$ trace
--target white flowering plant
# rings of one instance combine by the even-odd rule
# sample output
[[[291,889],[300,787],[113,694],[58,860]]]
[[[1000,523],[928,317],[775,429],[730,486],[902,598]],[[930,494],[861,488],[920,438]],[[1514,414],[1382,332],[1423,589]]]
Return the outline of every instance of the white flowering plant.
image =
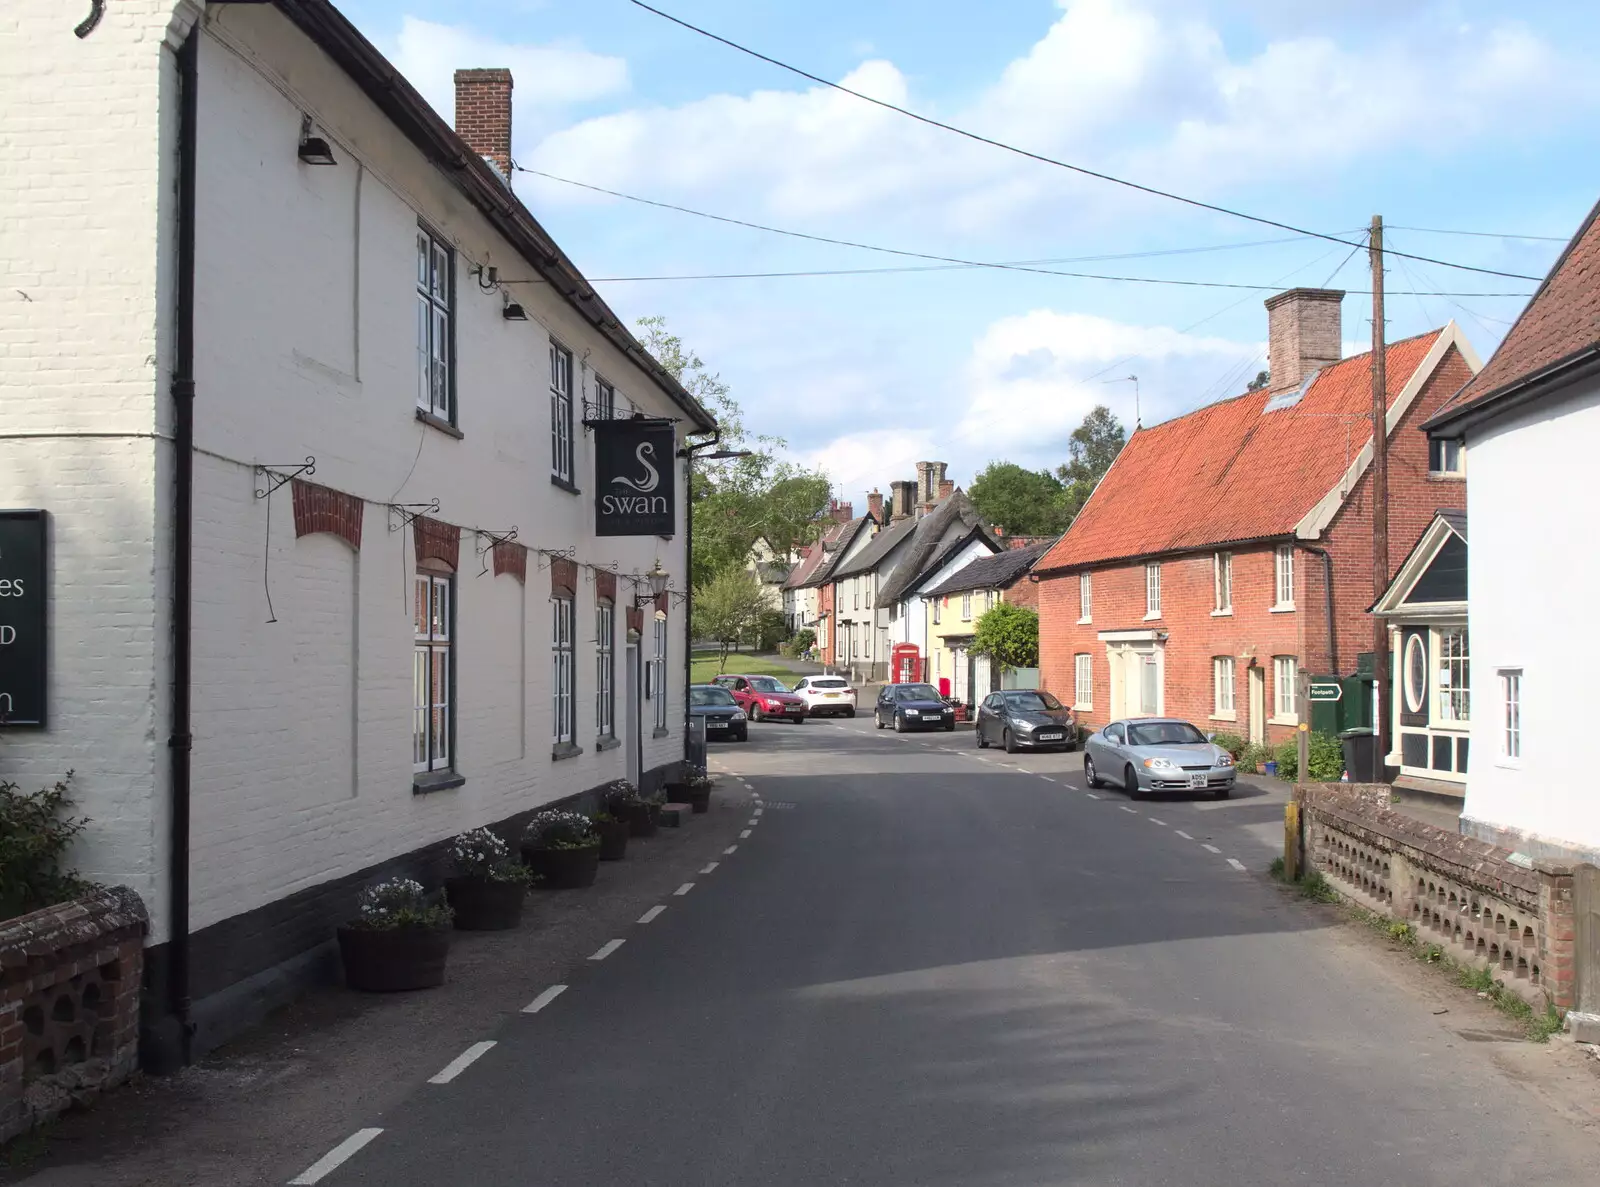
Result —
[[[524,844],[534,849],[573,850],[598,846],[600,840],[592,821],[583,814],[566,810],[552,809],[537,813],[530,821],[524,833]]]
[[[701,792],[709,791],[713,784],[712,779],[705,767],[695,764],[687,764],[684,768],[681,780],[682,785],[692,791]]]
[[[617,779],[602,788],[599,796],[601,808],[600,817],[615,821],[624,820],[633,808],[642,802],[637,787],[628,779]]]
[[[528,883],[531,874],[502,838],[488,828],[479,828],[459,835],[452,841],[449,856],[454,876],[504,883]]]
[[[448,927],[454,917],[451,909],[442,903],[433,901],[420,883],[410,878],[391,878],[365,887],[359,894],[359,913],[352,926],[366,930],[437,929]]]

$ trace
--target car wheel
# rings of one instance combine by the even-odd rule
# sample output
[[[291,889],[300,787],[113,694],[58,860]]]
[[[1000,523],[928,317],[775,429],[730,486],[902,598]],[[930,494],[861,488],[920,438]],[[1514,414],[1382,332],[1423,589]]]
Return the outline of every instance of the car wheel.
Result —
[[[989,746],[980,723],[980,725],[976,726],[974,731],[976,746],[980,749],[985,749]]]
[[[956,727],[954,720],[946,723],[943,728],[947,732],[954,732]]]
[[[794,724],[798,725],[803,724],[805,720],[805,716],[797,716],[792,719]]]
[[[896,715],[894,721],[894,730],[898,733],[904,733],[906,730],[906,721],[902,716]]]
[[[752,703],[749,710],[749,716],[752,722],[757,722],[763,720],[762,710],[759,703]]]
[[[887,727],[880,713],[875,713],[875,725],[877,729],[881,730]]]
[[[848,718],[853,719],[856,715],[856,710],[852,708],[846,711],[844,715]]]
[[[1134,767],[1130,764],[1125,767],[1123,780],[1125,789],[1130,797],[1134,799],[1144,799],[1146,794],[1140,787]]]
[[[1085,754],[1084,769],[1086,782],[1089,788],[1096,789],[1103,787],[1104,783],[1098,775],[1091,757]]]
[[[741,743],[745,743],[749,741],[748,729],[742,731],[736,736],[735,740]]]
[[[1002,742],[1004,749],[1007,754],[1015,754],[1019,752],[1019,748],[1011,731],[1008,728],[1003,731],[1002,738]]]

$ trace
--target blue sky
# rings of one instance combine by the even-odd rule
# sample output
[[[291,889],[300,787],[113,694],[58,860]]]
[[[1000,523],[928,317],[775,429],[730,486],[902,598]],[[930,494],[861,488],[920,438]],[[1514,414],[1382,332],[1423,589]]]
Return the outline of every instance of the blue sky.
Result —
[[[1389,0],[1028,0],[733,3],[729,0],[661,0],[660,8],[833,80],[1028,149],[1302,227],[1353,234],[1382,212],[1391,248],[1539,276],[1561,248],[1559,242],[1438,234],[1410,227],[1567,237],[1600,193],[1600,79],[1584,49],[1600,42],[1600,12],[1587,3]],[[1049,268],[1214,282],[1367,288],[1364,259],[1328,243],[1147,197],[966,141],[810,83],[687,32],[622,0],[479,0],[475,3],[360,0],[344,9],[448,116],[454,67],[511,65],[516,78],[514,154],[523,165],[632,194],[818,235],[978,261],[1076,260]],[[916,459],[946,460],[962,485],[991,458],[1044,467],[1063,460],[1066,436],[1096,401],[1133,422],[1133,384],[1106,380],[1136,373],[1146,424],[1235,393],[1265,362],[1264,292],[1093,281],[985,269],[778,279],[605,283],[602,291],[625,319],[660,312],[732,386],[753,429],[786,437],[795,456],[827,469],[845,498],[909,475]],[[915,262],[706,222],[522,175],[517,191],[590,277],[870,268]],[[1387,311],[1391,339],[1457,320],[1486,358],[1524,302],[1519,296],[1393,297]],[[1391,260],[1388,288],[1496,294],[1531,292],[1531,283]],[[1349,349],[1369,338],[1368,297],[1352,293],[1343,306]]]

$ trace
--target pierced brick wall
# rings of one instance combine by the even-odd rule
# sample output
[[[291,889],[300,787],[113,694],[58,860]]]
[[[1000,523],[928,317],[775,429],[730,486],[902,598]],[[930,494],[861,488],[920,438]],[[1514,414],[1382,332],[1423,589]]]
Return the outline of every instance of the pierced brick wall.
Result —
[[[147,925],[146,909],[134,892],[121,888],[94,892],[81,899],[42,910],[0,924],[0,1143],[76,1105],[89,1103],[103,1090],[124,1081],[136,1066],[143,943]]]

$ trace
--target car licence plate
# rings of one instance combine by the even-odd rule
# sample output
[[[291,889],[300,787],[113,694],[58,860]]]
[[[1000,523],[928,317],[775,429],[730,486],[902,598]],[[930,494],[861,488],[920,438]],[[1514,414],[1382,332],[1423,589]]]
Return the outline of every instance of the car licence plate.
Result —
[[[1048,742],[1055,741],[1059,741],[1063,740],[1064,734],[1060,732],[1052,732],[1048,733],[1042,733],[1038,735],[1039,740]]]
[[[724,729],[728,728],[728,723],[724,721],[707,721],[707,728],[711,730]]]
[[[833,700],[839,698],[844,694],[836,692],[824,693],[824,696]]]
[[[1189,786],[1192,788],[1203,788],[1207,786],[1208,782],[1208,775],[1203,773],[1198,773],[1189,775]]]

